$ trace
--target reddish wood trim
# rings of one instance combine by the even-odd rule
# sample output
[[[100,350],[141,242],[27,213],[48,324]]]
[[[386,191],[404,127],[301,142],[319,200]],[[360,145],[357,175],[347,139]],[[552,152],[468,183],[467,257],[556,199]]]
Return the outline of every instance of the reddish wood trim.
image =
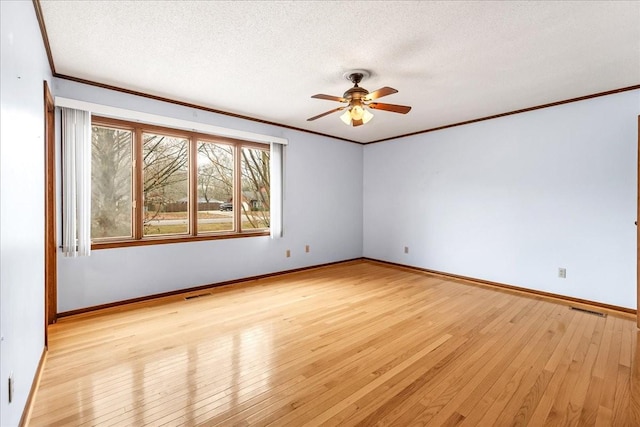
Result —
[[[366,142],[361,142],[308,130],[303,129],[242,115],[227,112],[185,102],[170,99],[109,85],[99,83],[66,75],[56,74],[53,76],[63,79],[89,85],[143,97],[173,104],[238,118],[262,123],[302,132],[308,133],[362,145],[372,144],[445,129],[512,115],[560,105],[633,90],[640,89],[640,84],[630,86],[578,97],[507,112],[475,119],[414,132]]]
[[[637,148],[638,152],[637,183],[637,215],[636,220],[637,254],[637,275],[636,279],[637,297],[637,310],[640,310],[640,227],[637,222],[640,220],[640,114],[638,120],[637,136],[638,140]],[[640,311],[638,311],[636,318],[637,326],[640,330]]]
[[[432,275],[444,277],[461,281],[465,283],[480,285],[486,285],[511,291],[546,298],[565,303],[575,303],[603,309],[617,314],[636,315],[637,311],[633,309],[587,300],[521,287],[459,275],[407,265],[363,257],[362,259],[368,261],[387,265],[393,267],[407,269]]]
[[[581,101],[594,98],[633,90],[640,89],[640,84],[639,84],[626,87],[588,95],[550,103],[498,114],[451,124],[414,132],[368,142],[363,144],[371,144],[427,133],[445,129],[469,124],[522,113],[550,107]]]
[[[108,249],[125,247],[142,246],[181,243],[202,241],[254,237],[260,237],[269,236],[271,232],[265,231],[254,232],[246,231],[241,233],[213,234],[200,234],[196,236],[191,236],[187,235],[166,237],[167,236],[152,237],[148,237],[138,240],[131,240],[103,241],[92,243],[92,250]]]
[[[234,138],[197,132],[175,128],[161,126],[156,124],[151,124],[140,122],[135,122],[96,115],[92,115],[92,125],[111,127],[120,129],[133,131],[138,128],[142,129],[146,132],[155,133],[159,133],[165,135],[169,135],[174,137],[187,139],[191,137],[199,141],[223,144],[240,144],[244,146],[249,146],[259,148],[264,148],[269,146],[269,144],[250,141]]]
[[[134,239],[143,239],[143,234],[144,208],[143,185],[143,157],[142,134],[142,130],[139,128],[133,128],[133,161],[132,165],[133,209],[133,217],[132,232]]]
[[[233,117],[241,119],[260,123],[301,132],[308,133],[353,143],[360,144],[364,143],[314,131],[308,130],[253,117],[225,111],[190,103],[132,90],[110,85],[79,78],[63,74],[55,73],[55,77],[88,85],[151,99],[158,101],[165,102],[190,108],[194,108],[199,110]]]
[[[190,201],[188,204],[188,231],[191,236],[197,236],[198,232],[198,209],[199,205],[198,192],[198,181],[197,158],[197,137],[192,133],[188,141],[189,159],[188,172],[189,197]]]
[[[341,264],[364,261],[382,264],[390,267],[406,269],[423,273],[455,280],[467,284],[487,286],[501,290],[533,296],[567,304],[579,304],[594,308],[607,310],[613,314],[627,316],[636,314],[636,310],[602,303],[535,290],[452,274],[370,258],[362,257],[316,265],[238,279],[172,291],[83,308],[59,313],[60,318],[88,313],[100,310],[116,308],[124,305],[145,302],[150,300],[188,294],[218,287],[258,280],[320,268]]]
[[[241,155],[242,147],[236,144],[233,149],[234,170],[233,171],[233,188],[234,192],[233,197],[233,209],[234,227],[234,231],[238,233],[242,233],[242,198],[241,167]]]
[[[199,105],[132,90],[62,74],[56,72],[39,0],[33,0],[50,66],[54,77],[115,91],[182,106],[256,122],[292,130],[321,136],[362,145],[381,142],[445,129],[530,111],[584,100],[632,90],[640,89],[640,84],[564,100],[484,117],[414,132],[367,142],[362,142],[278,123],[239,114],[211,108]]]
[[[45,219],[44,229],[45,241],[45,268],[44,275],[45,281],[44,285],[45,303],[45,345],[48,345],[48,325],[56,322],[57,306],[57,232],[56,209],[56,164],[55,113],[54,101],[49,88],[47,81],[44,81],[44,91],[45,153],[45,163],[44,167],[45,175],[44,191]]]
[[[38,22],[47,56],[51,72],[55,76],[56,72],[47,32],[44,20],[40,2],[39,0],[31,0],[34,6],[36,17]]]
[[[297,273],[306,271],[335,265],[360,261],[361,258],[346,260],[327,263],[277,272],[243,278],[188,288],[135,298],[104,304],[78,309],[60,313],[58,317],[65,317],[83,314],[100,310],[116,308],[125,305],[138,303],[147,301],[175,296],[187,296],[188,294],[214,288],[270,278],[283,275]]]
[[[92,125],[109,127],[126,130],[133,132],[133,143],[134,159],[132,164],[133,172],[133,231],[132,236],[124,238],[100,239],[92,243],[92,249],[105,249],[122,247],[150,245],[233,238],[262,236],[269,235],[269,231],[261,230],[255,230],[242,231],[241,226],[241,210],[239,205],[242,201],[241,180],[241,148],[246,147],[264,149],[267,145],[233,138],[223,137],[147,124],[97,116],[92,116]],[[232,231],[198,233],[197,226],[197,209],[193,203],[189,203],[189,229],[187,233],[164,236],[144,236],[142,228],[144,211],[143,176],[143,140],[142,135],[146,132],[162,134],[188,140],[189,160],[189,196],[191,201],[197,200],[197,142],[201,141],[231,145],[234,151],[234,199],[238,201],[238,205],[234,210],[234,227]]]
[[[27,426],[30,417],[35,395],[38,389],[44,366],[47,353],[47,349],[46,345],[43,349],[30,389],[19,423],[19,427]]]

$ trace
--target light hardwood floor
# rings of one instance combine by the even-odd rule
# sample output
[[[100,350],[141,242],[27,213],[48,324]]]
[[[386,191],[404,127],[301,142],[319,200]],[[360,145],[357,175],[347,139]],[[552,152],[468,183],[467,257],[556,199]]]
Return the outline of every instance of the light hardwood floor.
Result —
[[[637,426],[640,361],[637,331],[633,317],[610,315],[604,318],[575,311],[560,303],[366,261],[357,261],[213,289],[211,295],[189,300],[177,296],[63,319],[50,329],[49,350],[30,420],[31,426],[254,425],[462,425],[466,426],[517,425]]]

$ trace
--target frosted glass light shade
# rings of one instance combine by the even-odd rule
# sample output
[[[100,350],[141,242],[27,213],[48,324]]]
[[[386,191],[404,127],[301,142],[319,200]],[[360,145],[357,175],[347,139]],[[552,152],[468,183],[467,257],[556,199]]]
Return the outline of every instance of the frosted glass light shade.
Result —
[[[364,114],[364,110],[362,106],[357,104],[352,107],[350,111],[351,113],[351,119],[354,120],[362,120],[363,114]]]
[[[351,119],[350,110],[346,110],[340,117],[341,120],[347,125],[351,125]]]
[[[352,125],[353,120],[362,120],[363,124],[368,123],[374,116],[371,112],[361,106],[357,105],[345,111],[339,118],[347,125]]]
[[[366,109],[364,109],[362,118],[363,124],[365,124],[369,122],[374,116],[371,112]]]

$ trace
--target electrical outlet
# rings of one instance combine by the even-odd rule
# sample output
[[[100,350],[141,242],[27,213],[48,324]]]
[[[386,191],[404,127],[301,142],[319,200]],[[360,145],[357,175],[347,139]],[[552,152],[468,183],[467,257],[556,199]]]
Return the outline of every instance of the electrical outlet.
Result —
[[[10,404],[12,402],[15,390],[14,386],[14,382],[13,373],[10,373],[8,380],[8,400]]]
[[[404,248],[404,253],[407,254],[409,253],[409,248],[410,247],[406,246]]]
[[[291,256],[291,253],[289,249],[287,250],[286,251],[286,256],[287,258]]]
[[[305,247],[305,252],[308,253],[310,252],[310,247],[311,246],[307,245]]]
[[[561,278],[566,278],[566,268],[559,268],[558,271],[558,277]]]

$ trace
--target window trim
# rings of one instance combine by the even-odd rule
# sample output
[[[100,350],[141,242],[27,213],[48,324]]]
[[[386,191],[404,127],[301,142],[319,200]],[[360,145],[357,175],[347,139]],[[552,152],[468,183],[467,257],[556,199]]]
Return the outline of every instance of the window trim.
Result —
[[[134,122],[96,115],[92,115],[92,126],[102,126],[133,131],[132,164],[132,236],[124,238],[120,237],[92,239],[91,249],[104,249],[124,247],[179,243],[237,238],[270,236],[270,228],[241,230],[241,216],[242,212],[241,203],[242,192],[241,185],[242,174],[240,169],[241,159],[240,155],[242,148],[252,148],[269,151],[269,144],[198,132],[185,130],[138,122]],[[186,139],[188,146],[188,173],[189,199],[188,210],[189,228],[187,233],[177,234],[143,236],[144,209],[142,205],[143,197],[143,141],[142,134],[146,133],[157,133]],[[193,200],[198,200],[197,171],[197,146],[198,142],[205,142],[225,144],[233,147],[234,163],[233,190],[234,210],[234,229],[230,231],[210,232],[203,232],[199,234],[197,228],[197,209],[193,205]]]

